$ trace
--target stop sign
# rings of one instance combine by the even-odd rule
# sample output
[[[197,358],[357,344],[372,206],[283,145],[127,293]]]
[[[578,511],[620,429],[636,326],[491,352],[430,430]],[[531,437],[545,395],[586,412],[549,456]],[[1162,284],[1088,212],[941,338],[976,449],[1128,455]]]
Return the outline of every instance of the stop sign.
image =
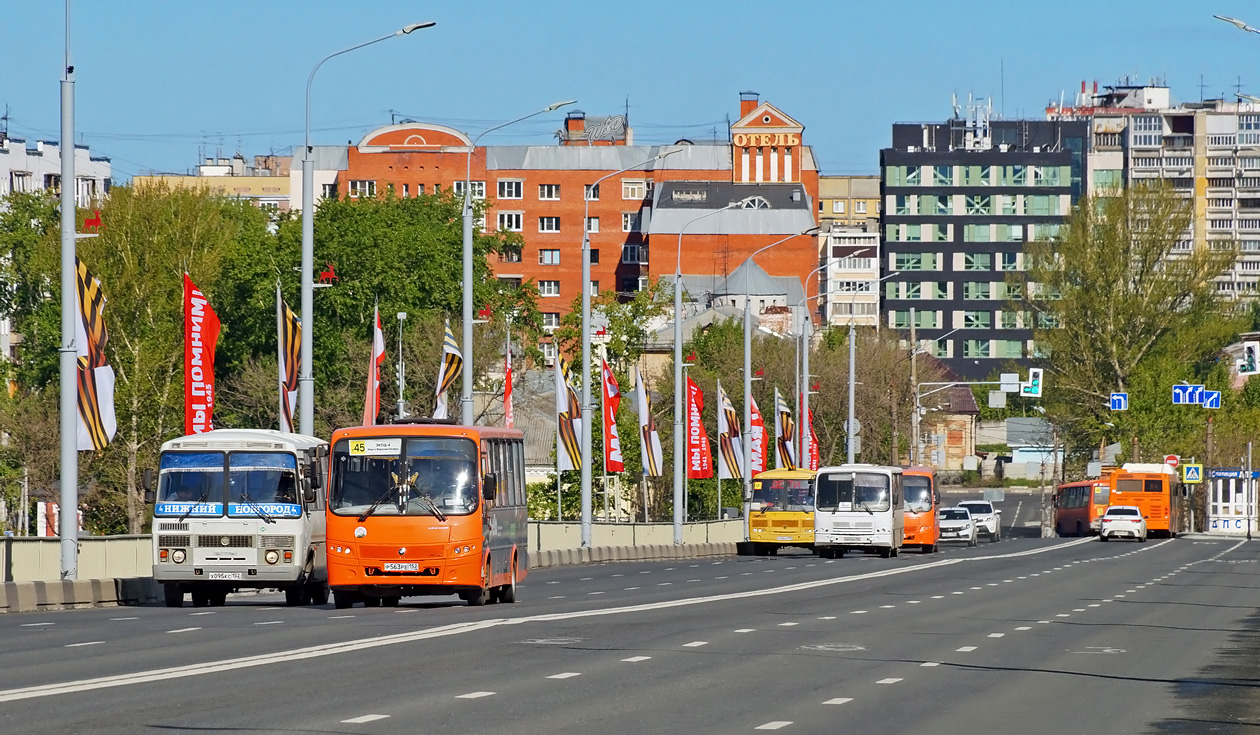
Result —
[[[1166,455],[1164,458],[1164,463],[1175,469],[1178,467],[1179,461],[1179,455]]]

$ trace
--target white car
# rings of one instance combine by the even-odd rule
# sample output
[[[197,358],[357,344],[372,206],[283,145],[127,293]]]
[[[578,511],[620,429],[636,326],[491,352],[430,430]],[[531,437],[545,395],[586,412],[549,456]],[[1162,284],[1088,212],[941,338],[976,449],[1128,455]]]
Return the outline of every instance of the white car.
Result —
[[[955,541],[965,541],[968,546],[976,546],[978,542],[978,527],[967,508],[963,507],[947,507],[941,509],[938,513],[940,528],[940,542]]]
[[[1099,540],[1104,542],[1114,538],[1126,538],[1135,539],[1140,542],[1145,542],[1148,536],[1146,520],[1142,514],[1140,508],[1133,506],[1109,506],[1101,519],[1099,535]]]
[[[991,502],[983,500],[969,500],[960,502],[958,506],[968,509],[978,528],[978,532],[987,536],[991,542],[997,542],[1001,540],[1001,511],[995,508]]]

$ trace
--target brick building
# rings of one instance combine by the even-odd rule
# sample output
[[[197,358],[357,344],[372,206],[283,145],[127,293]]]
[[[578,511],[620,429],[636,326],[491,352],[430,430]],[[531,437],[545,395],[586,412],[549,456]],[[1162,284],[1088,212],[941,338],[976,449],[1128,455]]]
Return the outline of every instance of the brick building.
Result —
[[[633,132],[624,116],[589,117],[578,111],[566,116],[556,145],[475,147],[467,134],[435,124],[410,123],[380,127],[349,148],[346,169],[339,174],[336,190],[341,197],[380,196],[391,190],[401,198],[450,190],[462,194],[470,150],[472,195],[491,199],[483,226],[520,232],[526,244],[519,255],[499,256],[490,264],[498,279],[538,284],[546,323],[555,325],[580,294],[582,227],[589,231],[592,253],[592,280],[598,289],[631,293],[642,287],[648,277],[674,273],[679,230],[686,225],[681,248],[684,273],[724,278],[755,249],[814,225],[819,175],[810,149],[802,143],[803,126],[752,93],[741,94],[741,116],[725,141],[683,141],[667,146],[633,144]],[[757,261],[772,276],[804,276],[818,264],[817,239],[804,237],[790,241],[760,256]],[[741,200],[750,200],[746,209],[722,212],[688,226],[689,220]],[[638,164],[642,167],[612,177],[592,191],[589,185],[604,176]],[[676,151],[661,160],[652,159],[668,150]]]

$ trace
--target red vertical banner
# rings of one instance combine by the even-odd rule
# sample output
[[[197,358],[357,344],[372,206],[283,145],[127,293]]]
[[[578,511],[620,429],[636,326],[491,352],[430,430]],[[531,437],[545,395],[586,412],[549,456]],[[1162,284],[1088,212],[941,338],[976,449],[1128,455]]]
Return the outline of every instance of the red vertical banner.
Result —
[[[812,409],[808,412],[808,432],[807,436],[808,448],[808,452],[807,457],[810,470],[817,471],[820,464],[818,439],[814,427],[814,413]]]
[[[185,273],[183,283],[184,299],[184,353],[185,435],[202,433],[213,430],[213,413],[215,397],[215,381],[214,370],[215,352],[220,329],[220,321],[204,295]]]
[[[363,426],[371,426],[376,424],[380,409],[380,369],[385,357],[385,344],[379,314],[379,307],[374,307],[374,314],[372,340],[372,352],[366,385],[365,400],[362,422]]]
[[[505,428],[514,428],[514,410],[512,393],[513,389],[512,358],[510,343],[505,356],[504,410],[505,414]]]
[[[604,453],[604,468],[606,473],[624,472],[624,464],[616,420],[616,413],[619,409],[621,396],[618,384],[609,364],[601,359],[602,373],[602,410]]]
[[[706,431],[703,422],[702,414],[704,403],[702,392],[694,381],[688,376],[687,381],[687,479],[704,479],[713,477],[712,457]]]
[[[766,460],[769,443],[764,421],[755,401],[750,395],[751,423],[749,430],[749,436],[751,443],[751,463],[753,476],[766,470]]]

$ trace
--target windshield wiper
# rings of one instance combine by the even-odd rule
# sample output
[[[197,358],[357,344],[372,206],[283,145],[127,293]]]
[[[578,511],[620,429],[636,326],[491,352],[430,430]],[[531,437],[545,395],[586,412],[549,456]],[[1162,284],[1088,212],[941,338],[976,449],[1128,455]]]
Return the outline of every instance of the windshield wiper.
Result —
[[[208,498],[208,488],[203,491],[203,492],[198,500],[183,513],[176,521],[181,523],[184,522],[188,517],[200,504],[205,502]]]
[[[864,510],[869,514],[873,515],[874,513],[869,507],[865,501],[860,502],[860,507]]]
[[[275,523],[275,520],[268,514],[251,498],[247,492],[242,492],[240,497],[244,502],[253,507],[258,516],[262,518],[266,524],[270,524]]]
[[[360,523],[365,522],[369,515],[373,513],[379,506],[395,492],[396,486],[392,486],[385,491],[386,492],[371,504],[357,519]]]
[[[425,506],[436,518],[440,522],[446,522],[446,516],[438,507],[434,500],[429,495],[421,495],[418,499],[422,506]]]

